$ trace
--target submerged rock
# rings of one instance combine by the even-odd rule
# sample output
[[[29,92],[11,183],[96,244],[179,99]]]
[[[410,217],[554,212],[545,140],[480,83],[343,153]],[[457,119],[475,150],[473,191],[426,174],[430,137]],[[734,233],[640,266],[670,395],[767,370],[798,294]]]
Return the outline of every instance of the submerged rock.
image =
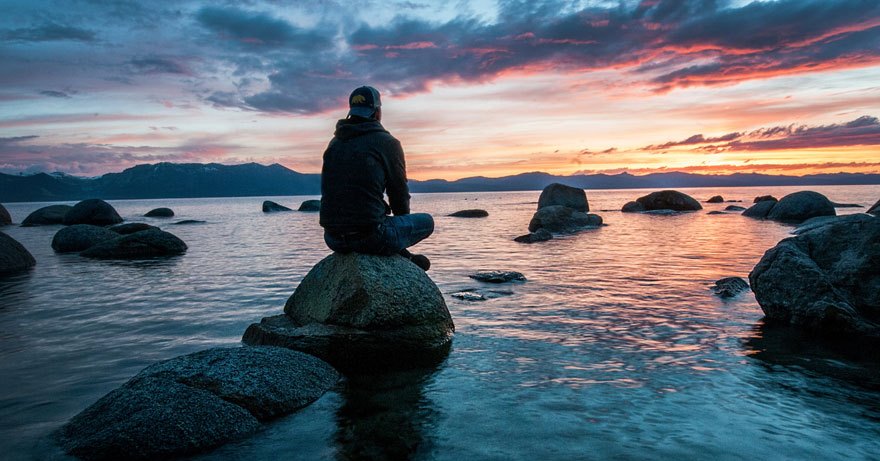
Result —
[[[259,324],[252,324],[245,333],[243,340],[246,344],[283,346],[315,355],[344,370],[395,367],[411,367],[421,364],[438,362],[448,353],[454,330],[453,322],[439,289],[423,270],[401,256],[378,256],[353,253],[345,254],[333,253],[311,269],[285,305],[285,315],[264,318]]]
[[[26,270],[34,266],[36,262],[34,258],[28,250],[16,240],[5,233],[0,232],[0,276],[12,274]]]
[[[878,200],[871,208],[867,210],[867,213],[880,216],[880,200]]]
[[[514,271],[482,271],[484,272],[479,272],[469,275],[470,278],[480,281],[490,283],[503,283],[519,281],[527,281],[526,277],[521,273]]]
[[[144,215],[146,217],[161,217],[163,218],[172,217],[176,214],[169,208],[161,207],[163,208],[158,208],[151,210]]]
[[[621,210],[623,212],[641,212],[645,211],[645,207],[640,202],[634,201],[630,201],[623,206]]]
[[[10,215],[7,209],[1,204],[0,205],[0,226],[8,225],[12,224],[12,220]]]
[[[719,195],[716,195],[707,200],[707,203],[723,203],[724,201],[723,197]]]
[[[503,290],[482,290],[474,288],[469,288],[457,292],[451,293],[450,296],[465,301],[472,302],[476,302],[512,295],[513,291]]]
[[[701,210],[702,208],[698,201],[683,193],[673,190],[665,190],[654,192],[639,198],[635,201],[641,204],[645,211],[662,210],[687,211],[692,211]],[[628,204],[623,207],[627,208]]]
[[[186,252],[187,246],[182,240],[170,233],[156,229],[150,229],[123,236],[97,244],[82,252],[81,256],[98,259],[146,259],[155,257],[179,255]]]
[[[880,219],[864,214],[857,214],[838,218],[795,237],[786,238],[766,252],[749,276],[751,287],[769,323],[792,325],[807,330],[833,336],[856,336],[880,339],[880,270],[880,244]]]
[[[305,212],[319,212],[321,207],[321,200],[306,200],[299,206],[298,211]]]
[[[51,245],[54,251],[59,253],[74,252],[80,252],[105,241],[112,240],[119,237],[119,234],[109,229],[103,227],[85,224],[77,224],[60,229],[54,236]]]
[[[729,298],[749,290],[749,286],[747,282],[740,277],[726,277],[715,282],[714,290],[715,294],[722,298]]]
[[[485,210],[479,209],[470,209],[466,210],[462,210],[449,214],[450,217],[475,218],[479,218],[486,217],[490,214]]]
[[[63,221],[63,225],[88,224],[103,226],[117,224],[123,221],[115,209],[108,203],[99,199],[88,199],[78,203],[71,208],[64,217]]]
[[[590,210],[585,191],[581,188],[577,188],[557,183],[554,183],[547,186],[543,189],[538,202],[538,210],[551,206],[561,206],[570,208],[585,213]]]
[[[520,236],[514,238],[514,241],[521,243],[534,243],[546,241],[553,239],[553,234],[543,228],[539,228],[534,232]]]
[[[768,219],[785,222],[799,223],[811,218],[819,216],[832,216],[836,214],[833,204],[823,195],[819,193],[811,191],[800,191],[785,196],[771,209],[767,215]]]
[[[64,216],[74,207],[67,205],[52,205],[40,208],[29,214],[21,224],[22,227],[29,227],[47,225],[63,224]]]
[[[60,446],[69,454],[85,460],[151,460],[192,455],[249,435],[260,428],[259,422],[291,412],[315,400],[338,381],[339,375],[332,367],[314,357],[285,349],[268,347],[214,348],[151,365],[123,385],[105,396],[73,418],[54,434]]]
[[[262,205],[262,210],[264,213],[279,212],[290,211],[294,211],[289,208],[272,201],[264,201]]]
[[[154,229],[159,229],[158,227],[154,226],[144,223],[123,223],[121,224],[115,225],[108,228],[110,230],[118,234],[122,235],[126,235],[145,230]]]
[[[176,222],[172,223],[172,225],[186,225],[201,224],[205,224],[206,222],[207,221],[199,220],[183,220]]]
[[[772,201],[777,203],[778,199],[771,195],[766,195],[764,196],[758,196],[754,198],[753,203],[758,203],[764,201]]]
[[[725,208],[725,211],[737,211],[739,212],[744,211],[747,209],[741,206],[731,205]]]
[[[742,215],[748,217],[760,219],[765,219],[769,213],[775,206],[777,202],[773,200],[764,200],[756,203],[743,212]]]
[[[723,215],[728,214],[723,211],[719,211],[715,210],[716,211],[711,211],[706,214],[710,215]]]
[[[540,229],[544,229],[550,232],[570,233],[589,228],[593,228],[601,226],[603,222],[602,218],[598,215],[581,212],[569,207],[556,205],[542,207],[535,213],[530,222],[528,228],[530,232],[534,232]]]

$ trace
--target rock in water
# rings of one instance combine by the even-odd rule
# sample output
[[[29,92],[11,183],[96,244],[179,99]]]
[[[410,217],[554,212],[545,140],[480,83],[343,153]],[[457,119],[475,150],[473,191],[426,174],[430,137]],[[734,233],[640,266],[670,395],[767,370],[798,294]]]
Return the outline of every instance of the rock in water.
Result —
[[[589,211],[589,206],[585,192],[582,188],[577,188],[557,183],[554,183],[547,186],[543,189],[538,202],[538,210],[551,206],[564,206],[585,213]]]
[[[297,211],[306,212],[319,212],[321,207],[321,200],[307,200],[302,202]]]
[[[754,199],[753,203],[758,203],[764,201],[771,201],[775,202],[779,201],[774,196],[770,195],[767,195],[763,196],[758,196]]]
[[[0,276],[12,274],[26,270],[34,266],[36,261],[27,249],[17,241],[3,232],[0,232]]]
[[[722,298],[729,298],[734,296],[749,289],[748,283],[740,277],[728,277],[716,281],[714,288],[715,294]]]
[[[461,210],[453,213],[448,216],[452,217],[473,218],[479,218],[486,217],[490,214],[485,210],[479,209],[469,209],[467,210]]]
[[[203,220],[183,220],[176,222],[172,223],[172,225],[187,225],[200,224],[204,224],[207,222]]]
[[[734,205],[730,205],[725,208],[725,211],[737,211],[741,212],[746,210],[746,208],[739,206]]]
[[[514,241],[521,243],[534,243],[546,241],[553,239],[553,235],[545,229],[539,228],[534,232],[520,236],[514,238]]]
[[[49,206],[43,207],[29,214],[21,224],[22,227],[27,227],[47,225],[63,224],[64,216],[74,207],[67,205],[51,205]]]
[[[112,206],[103,200],[97,199],[90,199],[79,202],[70,209],[64,217],[63,224],[67,225],[80,224],[89,224],[101,226],[117,224],[122,222],[123,220]]]
[[[764,200],[756,203],[743,212],[742,215],[748,217],[761,219],[765,219],[769,213],[775,206],[777,202],[773,200]]]
[[[872,214],[878,216],[880,216],[880,200],[878,200],[868,211],[867,209],[867,213]]]
[[[169,208],[161,207],[163,208],[158,208],[151,210],[144,215],[146,217],[158,217],[165,218],[174,216],[174,211]]]
[[[623,212],[641,212],[646,211],[645,207],[640,203],[636,201],[630,201],[623,206],[621,210]]]
[[[60,229],[53,238],[51,245],[54,251],[59,253],[74,252],[80,252],[100,243],[118,238],[119,234],[109,229],[103,227],[85,224],[77,224]]]
[[[145,230],[154,229],[159,229],[158,227],[154,226],[144,223],[136,223],[124,223],[112,226],[108,228],[110,230],[118,234],[122,235],[126,235]]]
[[[12,224],[12,220],[10,215],[7,209],[1,204],[0,205],[0,226]]]
[[[150,229],[119,237],[98,244],[82,252],[81,256],[98,259],[146,259],[156,257],[178,255],[186,252],[187,246],[182,240],[170,233],[156,229]]]
[[[716,195],[707,200],[707,203],[723,203],[724,201],[723,197],[719,195]]]
[[[426,273],[408,260],[399,256],[378,256],[353,253],[345,254],[333,253],[312,268],[289,299],[284,309],[285,315],[264,318],[259,324],[252,324],[245,333],[243,341],[248,344],[277,345],[303,351],[321,358],[343,370],[379,369],[389,367],[411,367],[442,360],[448,352],[454,331],[453,322],[440,291]]]
[[[265,213],[277,212],[290,211],[294,211],[289,208],[276,203],[272,201],[264,201],[262,205],[262,211]]]
[[[672,190],[665,190],[654,192],[635,200],[642,205],[646,211],[659,210],[690,211],[701,210],[702,208],[698,201],[683,193]]]
[[[73,418],[55,434],[60,446],[68,453],[84,460],[151,460],[192,455],[253,433],[260,428],[259,420],[266,420],[288,413],[312,402],[337,382],[339,375],[329,365],[314,357],[285,349],[269,347],[214,348],[151,365],[122,386],[111,392]]]
[[[767,216],[768,219],[785,222],[795,223],[799,223],[811,218],[819,216],[832,216],[836,214],[833,204],[823,195],[819,193],[811,191],[800,191],[785,196],[771,209]]]
[[[789,324],[811,331],[833,336],[859,336],[880,339],[880,326],[876,323],[880,317],[880,247],[880,219],[864,214],[843,216],[827,224],[782,241],[773,248],[767,251],[749,275],[749,281],[768,323]]]
[[[479,272],[469,275],[470,278],[480,281],[490,283],[501,283],[526,281],[526,277],[521,273],[514,271],[485,271],[483,272]]]
[[[530,222],[528,228],[530,232],[534,232],[540,229],[544,229],[550,232],[559,232],[563,233],[574,232],[587,228],[593,228],[601,226],[603,222],[602,218],[598,215],[581,212],[569,207],[556,205],[542,207],[535,213]]]

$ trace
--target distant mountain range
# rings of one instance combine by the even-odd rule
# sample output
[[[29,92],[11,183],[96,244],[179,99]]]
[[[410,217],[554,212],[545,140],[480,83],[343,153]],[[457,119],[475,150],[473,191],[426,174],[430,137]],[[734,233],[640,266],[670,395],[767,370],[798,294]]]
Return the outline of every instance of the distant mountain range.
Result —
[[[45,201],[65,201],[89,198],[122,199],[311,195],[320,195],[320,175],[299,173],[277,164],[266,166],[254,163],[236,165],[159,163],[134,166],[119,173],[111,173],[95,178],[84,178],[58,173],[49,174],[17,175],[0,174],[0,202]],[[637,176],[626,173],[611,175],[604,174],[559,176],[538,172],[533,172],[497,178],[473,177],[450,181],[444,180],[410,181],[411,192],[459,192],[541,190],[550,183],[557,182],[586,189],[612,189],[713,187],[844,185],[880,184],[880,174],[842,173],[795,176],[752,174],[704,175],[677,172],[661,173]]]

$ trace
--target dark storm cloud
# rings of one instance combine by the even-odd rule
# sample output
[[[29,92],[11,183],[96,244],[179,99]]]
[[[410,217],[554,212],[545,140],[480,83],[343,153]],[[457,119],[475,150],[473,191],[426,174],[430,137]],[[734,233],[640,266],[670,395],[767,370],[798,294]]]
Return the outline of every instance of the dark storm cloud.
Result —
[[[352,81],[367,82],[399,94],[427,91],[432,82],[481,82],[512,72],[557,72],[582,73],[609,68],[624,69],[659,92],[695,85],[719,85],[795,73],[871,65],[880,62],[880,2],[855,0],[785,0],[774,2],[756,2],[737,8],[725,1],[701,0],[652,0],[628,8],[622,4],[612,8],[588,7],[574,10],[567,2],[500,2],[497,21],[489,23],[464,16],[441,23],[402,17],[381,25],[363,25],[346,35],[349,52],[330,63],[312,62],[306,57],[305,65],[278,64],[270,78],[271,89],[245,99],[258,110],[309,112],[333,107],[350,88]],[[303,92],[316,73],[326,76],[317,93]],[[237,20],[247,23],[272,23],[269,17],[251,14]],[[270,37],[282,36],[287,27],[276,24]]]
[[[0,37],[8,41],[36,42],[57,41],[69,40],[73,41],[90,42],[96,40],[96,34],[92,31],[76,27],[63,25],[52,23],[48,23],[39,26],[24,28],[13,29],[0,32]]]
[[[301,29],[284,20],[262,12],[252,12],[232,7],[204,7],[198,11],[196,18],[203,26],[217,34],[221,39],[235,41],[245,46],[260,47],[291,47],[301,49],[319,50],[328,47],[331,43],[330,37],[325,31]]]
[[[190,73],[186,66],[171,58],[151,57],[131,59],[129,63],[137,74],[172,74],[189,75]]]
[[[720,137],[706,138],[700,133],[682,141],[675,141],[657,145],[645,146],[643,150],[656,151],[668,149],[672,147],[708,144],[694,149],[694,150],[707,153],[714,153],[734,151],[763,151],[793,149],[863,146],[880,146],[880,120],[872,116],[863,116],[846,123],[814,126],[798,125],[779,126],[763,128],[746,133],[731,133]]]

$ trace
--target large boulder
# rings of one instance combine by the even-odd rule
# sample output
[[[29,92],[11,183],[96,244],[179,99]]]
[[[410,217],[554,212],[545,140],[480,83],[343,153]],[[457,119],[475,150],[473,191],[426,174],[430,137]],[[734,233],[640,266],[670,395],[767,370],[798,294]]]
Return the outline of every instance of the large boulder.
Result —
[[[333,253],[312,268],[289,299],[282,315],[265,318],[258,324],[252,324],[244,334],[243,342],[255,345],[276,345],[299,350],[317,356],[344,370],[407,366],[436,362],[448,353],[454,330],[453,322],[440,291],[423,270],[401,256],[378,256],[353,253],[345,254]]]
[[[262,205],[262,211],[265,213],[279,212],[290,211],[294,211],[289,208],[272,201],[264,201]]]
[[[754,198],[753,203],[758,203],[764,201],[772,201],[777,203],[778,199],[771,195],[765,195],[763,196],[758,196]]]
[[[21,227],[28,227],[48,225],[62,224],[65,216],[73,207],[69,205],[52,205],[40,208],[29,214],[22,222]]]
[[[765,219],[769,213],[775,206],[778,202],[774,200],[763,200],[757,202],[742,213],[743,216],[760,219]]]
[[[53,238],[51,245],[54,251],[59,253],[74,252],[80,252],[105,241],[112,240],[119,237],[118,233],[103,227],[84,224],[77,224],[60,229]]]
[[[5,233],[0,232],[0,276],[12,274],[26,270],[34,266],[36,262],[34,258],[28,250],[17,241]]]
[[[212,349],[179,357],[151,366],[74,417],[55,434],[60,446],[69,454],[84,460],[153,460],[192,455],[248,435],[259,429],[260,422],[291,412],[315,400],[338,381],[339,374],[320,359],[286,349],[269,347],[237,347]]]
[[[0,226],[8,225],[12,224],[12,220],[10,215],[7,209],[1,204],[0,205]]]
[[[538,202],[538,210],[551,206],[564,206],[585,213],[589,211],[589,206],[585,192],[582,188],[577,188],[557,183],[554,183],[547,186],[543,189]]]
[[[880,219],[864,214],[856,214],[838,218],[796,236],[785,239],[766,252],[749,276],[749,281],[768,323],[793,325],[810,331],[833,335],[856,335],[880,339],[880,275]]]
[[[871,208],[867,210],[867,213],[872,214],[878,216],[880,216],[880,200],[878,200]]]
[[[557,232],[561,233],[574,232],[588,228],[595,228],[601,226],[603,222],[602,218],[598,215],[585,213],[566,206],[556,205],[551,205],[539,209],[533,216],[529,224],[528,228],[530,232],[534,232],[540,229],[544,229],[550,232]]]
[[[80,202],[73,206],[64,217],[63,221],[63,225],[88,224],[103,226],[121,223],[123,220],[112,206],[108,203],[99,199],[89,199]]]
[[[85,257],[99,259],[146,259],[156,257],[178,255],[186,252],[187,246],[182,240],[170,233],[157,229],[150,229],[126,235],[122,235],[112,240],[105,241],[89,248],[80,254]]]
[[[683,193],[672,190],[665,190],[654,192],[635,200],[642,205],[645,211],[662,210],[685,211],[690,211],[701,210],[702,207],[697,200]]]
[[[837,213],[831,201],[821,194],[813,191],[800,191],[784,196],[770,211],[767,216],[768,219],[784,222],[799,223],[811,218],[819,216],[832,216]]]
[[[306,212],[320,212],[321,202],[320,200],[307,200],[302,202],[297,211]]]
[[[157,208],[149,211],[143,216],[148,217],[155,217],[164,218],[173,217],[175,214],[173,210],[169,208],[165,207],[160,207],[162,208]]]

